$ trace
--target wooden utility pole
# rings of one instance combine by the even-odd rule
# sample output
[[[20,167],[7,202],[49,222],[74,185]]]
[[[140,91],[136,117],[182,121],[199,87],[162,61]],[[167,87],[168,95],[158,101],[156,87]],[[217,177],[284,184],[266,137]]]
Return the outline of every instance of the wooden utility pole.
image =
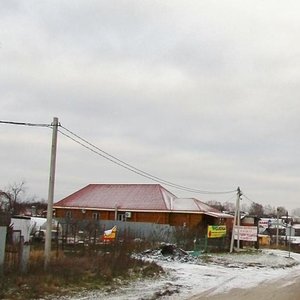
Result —
[[[53,203],[54,195],[55,172],[56,160],[57,140],[58,122],[58,118],[54,117],[53,119],[52,128],[52,135],[51,158],[50,166],[49,187],[48,194],[47,217],[47,224],[45,240],[45,249],[44,256],[45,254],[44,267],[45,271],[48,267],[50,261],[51,251],[52,226]]]

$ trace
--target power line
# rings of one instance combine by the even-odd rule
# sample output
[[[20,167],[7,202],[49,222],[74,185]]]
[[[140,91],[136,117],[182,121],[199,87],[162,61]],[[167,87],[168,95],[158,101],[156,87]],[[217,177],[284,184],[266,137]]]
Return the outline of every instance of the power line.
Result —
[[[67,134],[59,130],[59,132],[68,138],[89,150],[110,161],[126,169],[139,175],[152,180],[153,181],[157,182],[179,189],[191,192],[205,194],[227,194],[236,192],[236,190],[226,191],[207,191],[188,187],[184,186],[165,180],[135,167],[112,155],[84,139],[70,130],[61,125],[60,127],[67,131],[70,134]],[[72,136],[68,135],[71,134]]]
[[[157,179],[154,179],[151,175],[149,176],[129,167],[114,160],[102,154],[88,146],[65,133],[60,130],[58,130],[61,134],[87,149],[104,158],[115,164],[124,168],[139,175],[154,181],[162,183],[166,185],[172,186],[172,187],[181,189],[186,191],[195,192],[195,191],[188,188],[180,187],[182,188],[180,188],[174,184],[170,183],[166,183],[165,181],[161,181]]]
[[[50,127],[53,125],[49,124],[42,124],[32,123],[22,122],[6,121],[0,121],[0,124],[17,125],[23,126],[40,127]]]
[[[224,191],[207,191],[188,187],[171,182],[158,177],[151,174],[135,167],[101,149],[73,132],[60,124],[57,125],[69,133],[67,134],[60,130],[58,130],[61,134],[70,139],[78,144],[104,158],[117,165],[137,174],[153,181],[157,182],[179,189],[186,191],[197,193],[206,194],[227,194],[236,192],[236,190]],[[16,125],[20,126],[41,127],[48,127],[48,128],[53,126],[53,124],[44,124],[24,122],[6,121],[0,120],[0,124]]]
[[[245,198],[251,202],[251,203],[256,204],[258,204],[256,202],[252,200],[243,193],[244,198]]]
[[[244,198],[245,198],[253,204],[256,205],[262,205],[254,201],[248,197],[244,194],[243,193]]]

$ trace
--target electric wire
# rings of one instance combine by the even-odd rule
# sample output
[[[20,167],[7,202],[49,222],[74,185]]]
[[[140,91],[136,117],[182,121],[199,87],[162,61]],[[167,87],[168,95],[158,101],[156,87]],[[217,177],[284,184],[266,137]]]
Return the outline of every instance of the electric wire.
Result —
[[[65,133],[60,130],[57,131],[61,133],[61,134],[70,139],[76,143],[91,151],[100,156],[122,167],[139,175],[141,175],[148,178],[149,179],[153,180],[153,178],[145,176],[140,173],[125,166],[120,163],[117,162],[109,158],[95,150],[79,141],[75,139],[69,135]]]
[[[121,164],[122,163],[117,162],[110,158],[102,154],[88,146],[81,142],[75,139],[69,135],[65,133],[60,130],[57,131],[61,133],[61,134],[70,139],[76,143],[91,151],[100,156],[116,164],[117,165],[122,167],[141,176],[142,176],[156,182],[162,183],[169,186],[176,188],[178,188],[177,186],[170,183],[170,184],[163,182],[141,173],[131,168]],[[194,191],[189,189],[190,188],[182,188],[184,187],[180,188],[180,189],[191,192],[195,192]]]
[[[236,192],[236,190],[224,191],[206,191],[202,190],[179,185],[175,183],[165,180],[135,167],[127,163],[112,155],[98,147],[86,140],[81,137],[65,127],[61,125],[59,126],[69,133],[67,134],[59,130],[60,133],[77,143],[91,151],[112,162],[126,169],[139,175],[152,180],[153,181],[161,183],[179,189],[191,192],[203,194],[227,194]],[[68,134],[78,138],[76,139],[72,137]],[[76,140],[79,138],[80,141]]]
[[[50,127],[53,125],[51,124],[44,124],[32,123],[22,122],[6,121],[0,121],[0,124],[17,125],[23,126],[38,127]]]
[[[257,203],[256,202],[252,200],[243,193],[244,198],[245,198],[250,201],[250,202],[254,204],[259,204]]]
[[[129,169],[134,169],[136,174],[138,171],[138,174],[146,177],[149,178],[154,181],[158,181],[161,183],[170,185],[177,188],[199,193],[208,194],[218,194],[231,193],[235,192],[235,190],[233,191],[219,192],[205,191],[187,187],[185,186],[179,185],[169,181],[164,180],[149,173],[143,171],[137,168],[136,168],[129,164],[106,152],[98,147],[87,141],[68,129],[62,126],[61,127],[63,128],[71,134],[75,136],[89,145],[105,154],[113,159],[117,160],[120,164],[118,164],[122,166],[122,164],[126,165]],[[105,156],[101,155],[101,156],[105,158]]]
[[[69,133],[67,134],[61,130],[58,130],[61,134],[89,150],[117,165],[137,174],[153,181],[157,182],[179,189],[186,191],[203,194],[227,194],[236,192],[236,190],[224,191],[207,191],[188,187],[171,182],[163,179],[137,168],[114,156],[105,151],[86,140],[81,137],[70,130],[63,126],[59,122],[58,126]],[[17,125],[21,126],[40,127],[46,127],[50,128],[54,126],[53,124],[43,124],[24,122],[6,121],[0,120],[0,124]]]
[[[248,197],[244,194],[243,193],[244,198],[245,198],[249,201],[256,206],[257,205],[261,206],[262,205],[254,201]]]

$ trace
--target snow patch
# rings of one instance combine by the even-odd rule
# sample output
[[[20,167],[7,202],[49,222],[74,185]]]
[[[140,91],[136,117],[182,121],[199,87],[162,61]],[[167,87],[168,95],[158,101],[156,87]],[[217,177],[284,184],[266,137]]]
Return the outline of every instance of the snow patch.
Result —
[[[144,252],[144,256],[148,260],[153,260],[163,267],[166,272],[157,279],[142,279],[126,286],[120,286],[120,288],[112,292],[94,291],[87,294],[68,299],[76,300],[97,299],[120,300],[136,300],[173,299],[171,300],[187,299],[205,292],[206,295],[210,295],[227,292],[232,289],[237,288],[247,288],[254,287],[262,283],[283,278],[291,278],[287,284],[292,284],[294,275],[298,273],[300,269],[300,254],[291,253],[290,258],[288,252],[276,250],[265,250],[252,253],[244,253],[200,255],[198,258],[191,255],[171,255],[163,256],[159,250]]]

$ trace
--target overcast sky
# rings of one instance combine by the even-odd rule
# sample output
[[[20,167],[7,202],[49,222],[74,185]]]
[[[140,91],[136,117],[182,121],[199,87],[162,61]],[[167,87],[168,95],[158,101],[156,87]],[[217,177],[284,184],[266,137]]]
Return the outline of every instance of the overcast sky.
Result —
[[[299,139],[300,125],[299,117],[300,72],[299,1],[239,1],[198,1],[97,1],[28,1],[0,0],[0,120],[50,124],[56,116],[62,125],[111,154],[142,170],[169,181],[185,186],[212,191],[234,190],[239,186],[250,199],[263,205],[284,206],[289,209],[300,207],[300,143]],[[0,178],[0,190],[15,182],[26,181],[27,194],[47,199],[52,130],[46,128],[26,127],[0,124],[1,167]],[[90,183],[154,183],[113,164],[59,134],[58,143],[55,195],[57,201]],[[235,194],[209,195],[191,193],[164,186],[179,197],[195,197],[201,200],[235,201]]]

